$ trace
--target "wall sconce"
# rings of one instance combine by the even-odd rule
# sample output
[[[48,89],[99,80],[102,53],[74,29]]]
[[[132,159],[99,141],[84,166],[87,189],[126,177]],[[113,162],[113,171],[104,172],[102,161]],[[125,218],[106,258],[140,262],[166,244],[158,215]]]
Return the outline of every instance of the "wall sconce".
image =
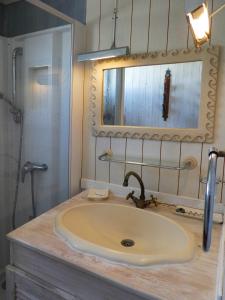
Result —
[[[113,20],[114,20],[114,25],[113,42],[111,48],[109,49],[94,51],[85,53],[81,53],[77,55],[77,60],[78,62],[91,61],[103,59],[107,59],[120,56],[129,55],[129,48],[128,46],[117,48],[116,45],[116,33],[118,14],[118,0],[115,0],[115,4]]]
[[[198,48],[209,40],[211,36],[211,18],[224,8],[225,8],[225,4],[222,5],[210,15],[208,9],[207,3],[200,0],[186,0],[185,3],[185,9],[187,20],[190,26],[195,45]]]

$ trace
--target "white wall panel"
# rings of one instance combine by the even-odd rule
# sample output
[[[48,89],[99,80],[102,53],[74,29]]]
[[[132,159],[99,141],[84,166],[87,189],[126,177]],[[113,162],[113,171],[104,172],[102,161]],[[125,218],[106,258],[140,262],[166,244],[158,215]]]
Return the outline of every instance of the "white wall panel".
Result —
[[[134,1],[133,13],[132,26],[132,40],[131,38],[132,46],[132,52],[135,53],[145,52],[147,49],[148,34],[149,14],[149,9],[150,1],[148,0],[144,0],[140,1]],[[139,28],[142,28],[142,32],[140,35],[140,31]]]
[[[119,15],[117,31],[117,46],[129,45],[131,40],[131,52],[146,52],[148,43],[148,18],[150,12],[149,51],[166,50],[166,49],[192,47],[193,43],[191,34],[188,30],[187,24],[184,13],[184,1],[176,0],[151,0],[151,10],[149,13],[150,1],[133,1],[133,16],[132,13],[132,0],[119,0]],[[179,158],[182,160],[190,155],[195,157],[198,162],[198,167],[191,171],[178,171],[159,170],[154,168],[144,167],[126,167],[126,171],[131,170],[137,171],[143,178],[146,187],[157,191],[159,186],[160,191],[175,194],[183,195],[193,197],[204,197],[204,185],[199,183],[200,175],[205,176],[207,172],[208,160],[207,152],[210,145],[193,144],[183,143],[163,142],[161,152],[162,159],[179,162]],[[219,71],[217,109],[216,115],[215,138],[214,144],[220,149],[225,149],[225,125],[224,121],[225,109],[224,95],[225,93],[225,38],[224,34],[225,18],[225,10],[214,17],[212,31],[212,44],[217,44],[221,45],[221,54]],[[160,158],[160,142],[144,141],[142,154],[142,141],[127,139],[127,149],[125,145],[124,151],[127,150],[128,156],[136,156],[134,158],[139,161],[147,157]],[[94,160],[94,139],[91,135],[90,120],[86,117],[84,125],[84,138],[86,141],[86,148],[84,154],[85,169],[84,167],[83,177],[94,179],[93,174],[93,169],[94,163],[89,159]],[[98,19],[98,1],[88,0],[88,7],[93,7],[93,13],[88,9],[88,38],[92,43],[94,49],[97,37]],[[217,193],[217,201],[221,201],[221,195],[225,197],[225,189],[220,182]],[[218,177],[222,178],[223,174],[223,159],[218,160]],[[100,39],[107,41],[112,34],[106,30]],[[221,0],[213,0],[214,9],[220,6],[224,2]],[[123,169],[121,165],[115,172],[119,174],[121,179]],[[111,180],[114,180],[114,171],[111,170]],[[89,160],[89,169],[87,167],[86,158]],[[168,21],[169,3],[170,7],[169,24]],[[85,97],[85,102],[89,102],[89,97]],[[135,179],[130,182],[136,186]],[[209,8],[212,4],[212,0],[209,0]],[[84,105],[88,110],[88,104]],[[110,11],[112,4],[109,4]],[[104,5],[104,10],[108,10]],[[87,110],[85,115],[89,115]],[[101,143],[100,137],[98,142]]]
[[[197,161],[197,167],[192,170],[185,170],[180,172],[179,185],[178,195],[187,196],[195,198],[198,198],[199,186],[199,181],[198,179],[200,175],[201,158],[201,154],[202,144],[198,144],[182,143],[181,148],[181,162],[185,160],[186,158],[190,157],[194,157]]]
[[[87,28],[86,43],[86,47],[87,51],[97,50],[99,45],[99,26],[100,6],[100,1],[102,0],[94,0],[90,1],[87,1]]]
[[[132,0],[119,0],[119,7],[118,5],[119,10],[117,24],[116,39],[116,43],[117,47],[128,46],[130,46],[131,28],[131,18],[132,8],[131,10],[132,4]]]
[[[165,1],[161,0],[160,1],[152,0],[151,11],[150,33],[149,40],[149,51],[166,50],[167,40],[168,18],[169,0]],[[142,31],[140,27],[140,34],[142,34]]]
[[[109,163],[100,161],[97,159],[100,155],[104,153],[109,149],[110,149],[110,138],[97,138],[96,151],[96,180],[100,181],[104,181],[109,182],[110,177],[109,174]]]
[[[133,161],[136,156],[137,160],[137,161],[142,162],[143,157],[142,154],[142,140],[128,139],[127,138],[126,153],[126,159],[132,161]],[[136,172],[140,177],[143,169],[139,166],[126,165],[126,173],[130,171],[133,171]],[[138,184],[137,179],[132,176],[129,181],[129,185],[132,186],[136,187],[140,187],[139,182]]]
[[[143,160],[144,162],[148,162],[150,160],[156,161],[156,162],[160,160],[160,144],[162,144],[158,141],[152,141],[146,140],[144,141],[143,150]],[[147,167],[143,167],[143,175],[142,173],[143,181],[144,183],[146,188],[157,191],[158,190],[159,176],[159,169],[157,168]]]
[[[188,27],[185,14],[184,15],[185,8],[184,1],[178,0],[170,0],[170,9],[169,28],[168,45],[168,49],[176,49],[185,48],[187,45],[187,37]]]
[[[177,193],[178,183],[178,178],[179,172],[174,170],[161,169],[160,174],[160,178],[159,191],[162,192],[166,193],[175,194]],[[179,163],[180,151],[180,143],[168,142],[163,142],[162,145],[161,160],[164,161],[170,161],[172,162]]]
[[[110,183],[118,184],[122,184],[124,177],[125,168],[125,164],[111,163],[110,168]],[[111,149],[114,155],[122,159],[123,160],[125,160],[125,152],[126,146],[125,148],[126,140],[127,139],[121,138],[112,138],[111,141]]]
[[[101,26],[100,31],[101,29],[100,42],[100,49],[109,49],[112,45],[113,41],[114,25],[113,15],[114,5],[114,1],[108,0],[103,0],[102,2],[101,21]]]

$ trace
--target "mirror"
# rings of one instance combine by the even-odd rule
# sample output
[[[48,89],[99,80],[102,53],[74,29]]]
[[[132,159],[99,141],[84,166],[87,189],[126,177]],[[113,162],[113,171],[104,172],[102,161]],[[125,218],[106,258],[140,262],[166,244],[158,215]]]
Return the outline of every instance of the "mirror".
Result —
[[[219,47],[212,46],[208,48],[172,50],[168,52],[156,52],[145,54],[140,54],[100,61],[94,64],[93,71],[92,98],[93,134],[97,136],[128,137],[146,139],[212,143],[213,139],[216,98],[217,70],[219,53]]]
[[[198,128],[199,120],[199,113],[201,94],[202,60],[195,62],[190,62],[171,64],[155,65],[119,68],[104,70],[103,109],[103,114],[102,119],[104,125],[135,126],[169,128]]]

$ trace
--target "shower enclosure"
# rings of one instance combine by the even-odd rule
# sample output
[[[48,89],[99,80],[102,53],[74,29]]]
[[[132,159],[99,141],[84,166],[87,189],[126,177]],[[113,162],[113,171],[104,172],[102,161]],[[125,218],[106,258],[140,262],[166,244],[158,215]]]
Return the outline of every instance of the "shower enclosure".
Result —
[[[5,28],[0,27],[0,277],[5,266],[8,262],[9,254],[8,244],[5,236],[12,228],[24,224],[36,215],[39,215],[52,207],[69,198],[69,142],[70,120],[71,70],[71,56],[72,42],[71,25],[62,20],[43,12],[39,9],[24,1],[18,1],[5,6],[0,3],[0,12],[4,8]],[[27,15],[23,13],[20,21],[21,8]]]

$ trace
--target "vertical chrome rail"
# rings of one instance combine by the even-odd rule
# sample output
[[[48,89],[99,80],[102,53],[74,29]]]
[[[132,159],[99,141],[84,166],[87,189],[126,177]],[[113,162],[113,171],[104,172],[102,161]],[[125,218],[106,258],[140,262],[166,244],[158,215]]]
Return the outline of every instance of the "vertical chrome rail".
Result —
[[[21,109],[17,109],[16,96],[16,67],[16,63],[17,55],[22,55],[24,50],[20,47],[13,49],[12,58],[12,102],[13,106],[11,110],[11,112],[13,116],[14,121],[18,124],[20,124],[20,135],[19,139],[18,158],[17,164],[16,179],[16,184],[14,198],[13,206],[12,219],[12,226],[14,230],[16,227],[16,210],[18,201],[19,185],[20,179],[20,175],[22,156],[23,135],[23,113]]]
[[[16,49],[15,47],[12,53],[12,101],[15,106],[16,104],[16,68],[17,56],[20,55],[20,57],[23,53],[23,48],[21,47],[17,47]]]
[[[14,107],[17,107],[17,98],[16,100],[17,95],[16,84],[17,76],[16,71],[16,67],[17,59],[18,55],[22,56],[23,54],[23,48],[19,47],[18,47],[14,49],[12,55],[12,102]],[[21,110],[13,108],[12,107],[11,112],[13,115],[14,121],[17,123],[21,123],[22,121],[23,116],[22,115],[22,110]]]
[[[205,195],[205,201],[204,218],[203,239],[203,250],[207,252],[210,248],[211,242],[211,237],[213,218],[214,202],[216,186],[216,175],[217,163],[218,151],[214,148],[213,148],[209,150],[209,160],[208,171],[206,188]]]
[[[220,157],[225,157],[225,152],[219,151],[216,148],[212,147],[209,151],[209,162],[208,169],[207,182],[205,194],[205,200],[204,217],[203,238],[203,250],[207,252],[210,248],[211,243],[211,239],[213,220],[214,203],[215,199],[216,185],[217,180],[216,176],[217,164],[217,159]]]

